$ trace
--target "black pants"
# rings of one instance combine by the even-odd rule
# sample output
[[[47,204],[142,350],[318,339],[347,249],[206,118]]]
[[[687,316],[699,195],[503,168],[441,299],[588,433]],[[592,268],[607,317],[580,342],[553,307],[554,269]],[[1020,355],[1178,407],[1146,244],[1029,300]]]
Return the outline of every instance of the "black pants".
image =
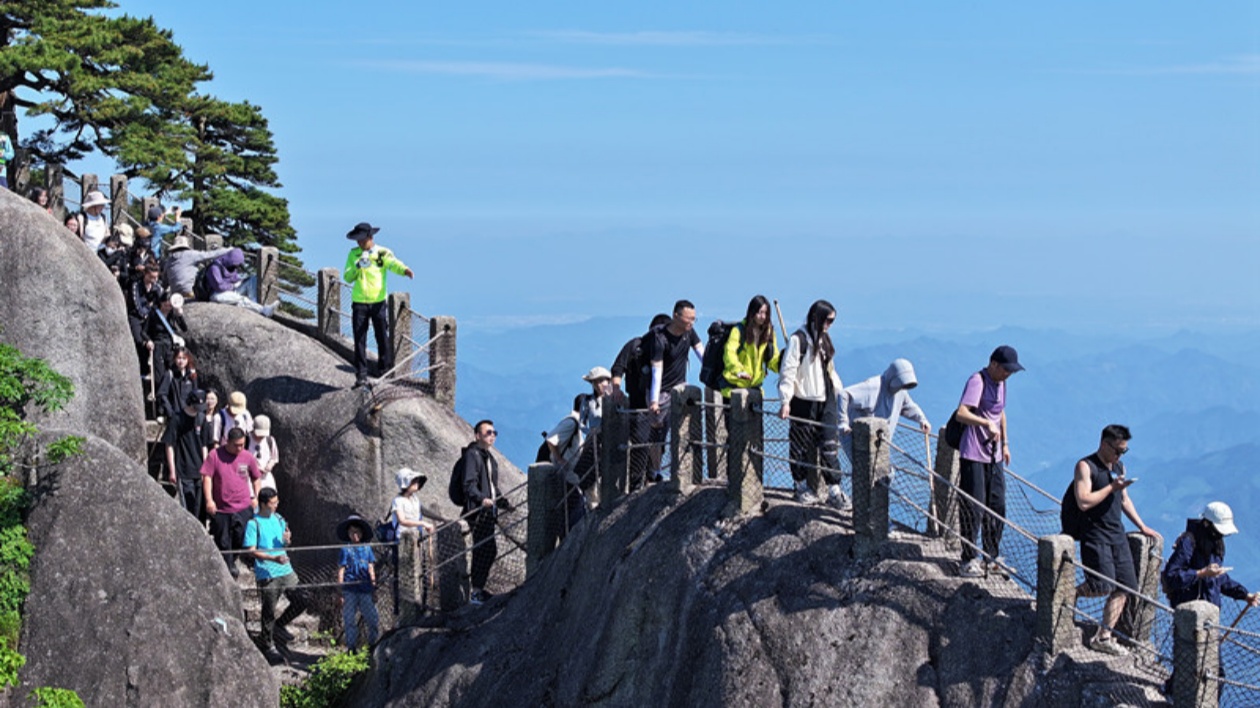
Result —
[[[273,642],[273,632],[276,627],[284,628],[310,605],[306,592],[295,587],[300,583],[296,573],[289,574],[269,579],[260,579],[256,580],[261,596],[261,639],[265,648],[271,647]],[[275,609],[281,595],[287,597],[289,604],[279,618],[275,619]]]
[[[1001,520],[1005,514],[1005,480],[1001,464],[960,459],[960,488],[994,513],[987,513],[968,500],[960,500],[959,509],[960,533],[964,540],[974,543],[977,529],[981,530],[983,552],[992,558],[1000,555],[999,550],[1004,525]],[[964,563],[977,556],[976,551],[965,542],[962,548],[962,559]]]
[[[838,412],[834,399],[829,396],[827,401],[810,401],[798,398],[792,399],[789,406],[790,417],[816,421],[820,424],[790,421],[789,436],[789,456],[792,461],[791,472],[794,481],[799,482],[806,480],[811,465],[821,466],[820,474],[828,485],[840,484],[842,479],[838,455],[839,446],[838,433]]]
[[[210,519],[210,533],[220,551],[230,551],[243,549],[245,526],[254,514],[250,507],[234,513],[218,512]],[[234,578],[237,574],[236,566],[234,562],[238,554],[224,552],[223,556],[226,564]]]
[[[474,547],[471,556],[471,588],[484,590],[491,568],[497,556],[497,543],[495,538],[496,522],[496,508],[483,508],[472,516],[471,522]]]
[[[192,479],[178,478],[178,494],[181,505],[200,521],[202,517],[203,497],[203,488],[201,478]]]
[[[389,316],[387,300],[375,303],[352,303],[352,326],[354,338],[354,364],[357,376],[361,378],[368,376],[367,353],[367,332],[370,324],[374,331],[378,357],[379,374],[382,375],[394,367],[394,357],[389,329]]]

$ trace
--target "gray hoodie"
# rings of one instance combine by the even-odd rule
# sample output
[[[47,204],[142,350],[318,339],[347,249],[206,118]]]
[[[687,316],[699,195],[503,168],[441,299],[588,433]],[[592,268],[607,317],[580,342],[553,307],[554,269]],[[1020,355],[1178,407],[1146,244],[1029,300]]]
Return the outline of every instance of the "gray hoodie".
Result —
[[[920,408],[910,398],[908,390],[918,384],[911,362],[900,358],[893,361],[882,375],[873,377],[843,389],[839,397],[840,429],[845,430],[850,428],[853,421],[859,418],[873,416],[883,418],[895,426],[899,416],[924,425],[927,420]]]
[[[197,265],[202,262],[212,260],[233,251],[231,247],[226,247],[218,249],[205,251],[189,249],[168,252],[163,270],[163,281],[172,292],[186,295],[193,292],[193,288],[198,272]]]

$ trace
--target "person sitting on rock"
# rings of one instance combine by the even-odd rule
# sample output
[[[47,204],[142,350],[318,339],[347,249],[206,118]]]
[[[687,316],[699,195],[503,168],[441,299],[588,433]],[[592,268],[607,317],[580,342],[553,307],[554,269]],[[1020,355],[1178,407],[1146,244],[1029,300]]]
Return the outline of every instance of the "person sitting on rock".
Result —
[[[235,552],[243,547],[246,522],[253,517],[251,501],[258,493],[262,474],[254,457],[245,448],[246,433],[238,427],[229,431],[226,442],[207,456],[201,468],[201,473],[206,513],[210,518],[210,532],[233,578],[238,576]]]
[[[350,545],[341,547],[338,568],[337,582],[342,588],[342,613],[346,648],[352,652],[359,647],[359,621],[361,618],[367,631],[367,646],[375,645],[379,632],[379,618],[374,599],[376,583],[376,559],[372,548],[367,545]],[[338,526],[337,537],[347,544],[365,544],[372,539],[372,527],[367,521],[356,515],[351,515]]]
[[[244,260],[243,250],[235,248],[213,260],[208,267],[206,282],[210,292],[210,302],[239,306],[268,317],[273,314],[273,307],[260,305],[236,290],[244,277],[241,270]]]
[[[193,390],[187,394],[182,407],[169,420],[164,437],[166,463],[171,484],[176,486],[176,497],[187,511],[200,520],[203,512],[203,500],[200,470],[211,448],[212,430],[205,417],[205,391]]]
[[[273,661],[279,658],[273,644],[277,640],[285,646],[295,638],[286,626],[305,610],[309,603],[304,591],[298,588],[300,581],[284,549],[291,543],[291,533],[286,522],[278,512],[279,500],[277,491],[269,488],[259,491],[259,514],[247,522],[244,534],[244,547],[253,556],[255,579],[261,595],[260,625],[261,629],[260,642],[267,658]],[[282,594],[290,602],[279,618],[275,617],[276,606]]]
[[[192,250],[191,240],[185,236],[177,236],[169,249],[163,263],[163,280],[167,287],[188,299],[194,297],[194,288],[199,271],[199,264],[213,260],[230,252],[230,247],[201,251]]]
[[[253,428],[248,439],[247,449],[255,456],[263,473],[259,488],[268,488],[277,489],[276,483],[273,472],[279,461],[278,447],[274,438],[271,434],[271,422],[268,416],[260,414],[253,419]]]

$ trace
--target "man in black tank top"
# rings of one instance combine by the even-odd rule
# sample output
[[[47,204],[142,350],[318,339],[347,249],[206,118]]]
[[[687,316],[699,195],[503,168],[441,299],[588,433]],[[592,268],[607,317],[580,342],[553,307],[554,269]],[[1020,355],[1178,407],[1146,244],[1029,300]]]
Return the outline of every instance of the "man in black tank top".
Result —
[[[1123,656],[1129,652],[1112,638],[1112,631],[1123,610],[1127,596],[1125,588],[1135,588],[1137,584],[1134,562],[1124,530],[1122,512],[1147,536],[1160,539],[1160,534],[1144,524],[1126,490],[1137,479],[1127,478],[1121,458],[1127,451],[1131,434],[1126,426],[1109,424],[1102,432],[1099,449],[1076,463],[1072,497],[1084,516],[1081,538],[1081,559],[1085,566],[1106,579],[1087,573],[1085,582],[1077,588],[1078,598],[1108,596],[1103,612],[1103,624],[1086,646],[1099,652]]]

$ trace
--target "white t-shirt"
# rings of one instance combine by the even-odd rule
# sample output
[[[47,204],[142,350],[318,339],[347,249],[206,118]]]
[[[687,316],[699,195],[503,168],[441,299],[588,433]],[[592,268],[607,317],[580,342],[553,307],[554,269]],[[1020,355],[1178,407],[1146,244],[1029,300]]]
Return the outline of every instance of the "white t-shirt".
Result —
[[[102,246],[109,232],[109,226],[104,214],[95,217],[89,214],[84,213],[82,238],[86,245],[94,251],[99,250]]]
[[[423,520],[420,497],[414,493],[409,497],[400,495],[394,499],[391,511],[392,520],[396,530],[401,532],[400,520],[406,520],[416,522]]]

